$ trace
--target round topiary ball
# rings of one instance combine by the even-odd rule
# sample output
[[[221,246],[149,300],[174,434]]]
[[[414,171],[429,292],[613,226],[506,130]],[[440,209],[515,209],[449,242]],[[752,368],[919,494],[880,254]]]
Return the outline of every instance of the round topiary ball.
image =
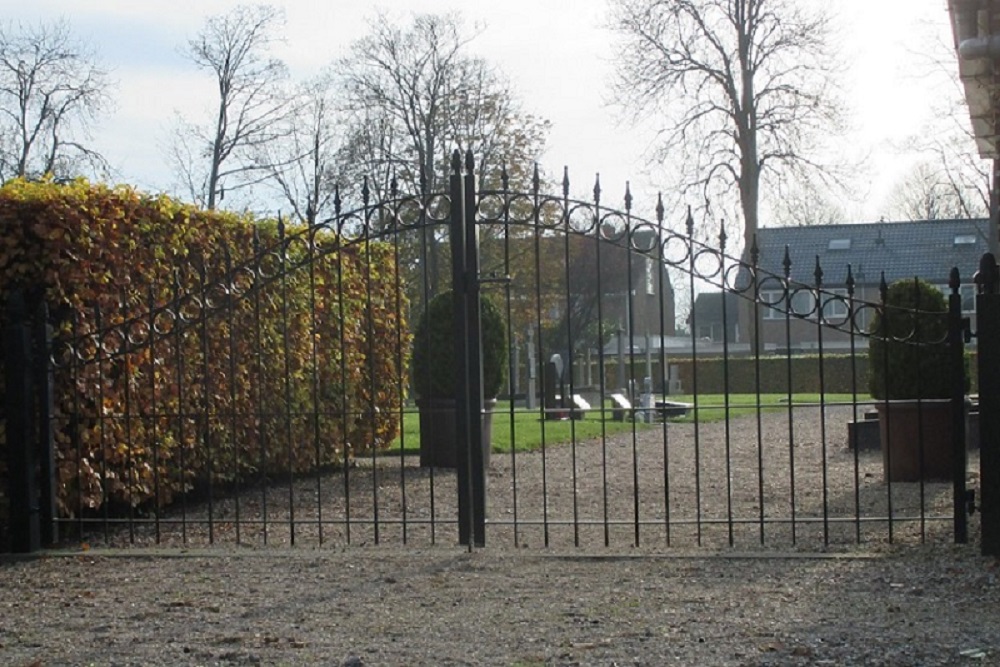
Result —
[[[869,389],[872,396],[878,400],[931,399],[950,398],[952,389],[950,352],[947,344],[948,328],[948,304],[942,292],[928,282],[918,279],[903,279],[890,284],[886,295],[884,312],[877,312],[870,326],[871,337],[869,348]]]
[[[453,398],[456,392],[455,388],[454,299],[453,291],[449,290],[434,297],[421,315],[413,342],[412,371],[412,385],[417,395],[422,398]],[[486,295],[482,295],[480,312],[483,367],[483,392],[486,399],[496,398],[505,383],[508,361],[508,350],[504,320],[500,310]]]

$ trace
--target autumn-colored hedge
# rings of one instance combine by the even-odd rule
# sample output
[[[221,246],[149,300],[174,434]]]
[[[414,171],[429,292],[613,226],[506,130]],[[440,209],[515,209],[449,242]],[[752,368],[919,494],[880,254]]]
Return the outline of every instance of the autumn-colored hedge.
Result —
[[[406,310],[390,247],[363,239],[347,243],[335,228],[285,229],[278,223],[225,213],[203,211],[162,196],[145,195],[127,187],[111,188],[82,181],[60,184],[13,181],[0,188],[0,301],[19,288],[44,297],[56,322],[55,426],[59,511],[67,516],[102,508],[166,505],[182,492],[336,465],[359,452],[388,446],[397,434],[409,343],[402,315]],[[7,493],[6,469],[0,467],[0,494]],[[5,443],[0,442],[0,466],[6,463]]]

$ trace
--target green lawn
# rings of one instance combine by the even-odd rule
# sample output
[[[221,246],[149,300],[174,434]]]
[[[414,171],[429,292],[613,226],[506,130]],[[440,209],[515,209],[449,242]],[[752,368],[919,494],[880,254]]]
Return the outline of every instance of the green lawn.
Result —
[[[663,427],[659,424],[613,420],[610,402],[603,415],[596,409],[589,410],[584,419],[573,421],[543,421],[538,410],[531,411],[516,407],[512,413],[509,402],[499,401],[493,417],[492,448],[493,452],[510,452],[512,447],[512,422],[515,441],[513,445],[519,452],[539,449],[543,442],[548,446],[616,434]],[[784,394],[732,394],[728,396],[729,415],[733,417],[753,414],[759,404],[761,411],[770,412],[788,410],[788,396]],[[726,417],[726,398],[723,394],[699,395],[697,402],[697,418],[693,409],[687,416],[669,421],[683,423],[720,421]],[[419,454],[419,418],[415,408],[404,413],[403,428],[406,454]],[[792,398],[794,406],[819,404],[821,396],[817,394],[795,394]],[[848,394],[828,394],[822,397],[824,403],[851,403],[852,397]],[[672,401],[694,404],[694,397],[690,395],[669,396]],[[400,455],[398,438],[394,446],[386,451],[387,455]],[[859,397],[858,401],[867,401],[869,397]]]

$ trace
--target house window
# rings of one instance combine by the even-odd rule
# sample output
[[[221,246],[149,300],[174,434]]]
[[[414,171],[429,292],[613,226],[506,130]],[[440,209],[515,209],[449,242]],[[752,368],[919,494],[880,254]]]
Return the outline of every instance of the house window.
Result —
[[[970,283],[960,285],[959,290],[959,294],[961,298],[962,314],[974,314],[976,311],[976,289],[975,285]],[[944,296],[947,302],[951,294],[951,288],[947,285],[934,285]]]
[[[840,323],[847,318],[849,313],[848,302],[848,290],[844,288],[835,288],[826,290],[822,293],[823,305],[823,317],[825,321],[836,323]]]
[[[788,315],[799,318],[815,318],[817,313],[816,302],[816,294],[811,290],[802,286],[791,293],[791,306],[790,311],[786,306],[786,300],[783,291],[775,290],[761,290],[761,296],[763,319],[768,320],[780,320],[785,319],[787,310],[789,310]]]
[[[828,243],[828,250],[834,251],[835,250],[849,250],[851,247],[851,238],[840,238],[838,239],[831,239]]]
[[[762,316],[763,320],[780,320],[785,318],[784,305],[784,292],[779,290],[761,290],[760,297]]]
[[[959,234],[954,237],[954,245],[974,245],[976,242],[976,234]]]
[[[965,284],[960,286],[959,291],[961,298],[963,314],[974,314],[976,311],[976,289],[974,284]]]
[[[791,300],[791,311],[792,315],[802,318],[816,316],[816,295],[810,290],[803,288],[793,292]]]

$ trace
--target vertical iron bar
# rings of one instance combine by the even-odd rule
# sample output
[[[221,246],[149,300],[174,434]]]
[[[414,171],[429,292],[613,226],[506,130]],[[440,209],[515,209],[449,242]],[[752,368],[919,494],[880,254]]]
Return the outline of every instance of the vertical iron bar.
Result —
[[[819,412],[821,457],[823,534],[824,547],[829,546],[830,536],[829,513],[829,494],[827,432],[825,405],[825,374],[823,332],[826,325],[825,314],[826,302],[823,297],[823,271],[820,264],[820,259],[817,254],[814,274],[816,290],[816,298],[814,306],[817,310],[816,314],[817,334],[819,393]]]
[[[633,241],[634,227],[631,210],[632,206],[632,196],[630,190],[630,185],[627,180],[624,199],[625,209],[625,224],[624,237],[626,241],[626,268],[627,291],[626,298],[629,353],[628,357],[629,369],[629,385],[633,390],[633,401],[636,383],[634,359],[635,319],[633,298],[635,293],[634,287],[633,262]],[[640,527],[641,523],[640,484],[638,454],[638,443],[637,424],[634,418],[631,424],[631,440],[633,496],[633,543],[636,547],[640,546]]]
[[[352,451],[349,442],[350,406],[348,400],[348,385],[346,333],[346,321],[344,275],[345,250],[343,244],[346,219],[340,216],[339,194],[335,203],[338,224],[337,243],[337,270],[338,330],[340,385],[340,396],[341,400],[340,413],[341,430],[343,483],[345,522],[345,540],[350,545],[352,535],[350,477]],[[367,176],[362,189],[364,206],[367,206]]]
[[[132,495],[135,487],[134,470],[134,454],[132,438],[132,419],[131,415],[133,399],[131,390],[132,378],[131,356],[128,351],[129,323],[129,311],[127,294],[123,293],[120,296],[120,312],[122,335],[119,352],[121,356],[123,385],[123,424],[126,450],[126,479],[127,489],[124,497],[128,504],[128,518],[129,544],[135,544],[135,513]]]
[[[856,322],[857,314],[855,308],[855,279],[853,273],[852,266],[848,263],[846,284],[847,288],[847,320],[849,328],[852,410],[852,420],[855,424],[854,439],[852,450],[854,481],[855,533],[856,544],[861,544],[861,515],[860,488],[860,461],[858,429],[858,410],[857,345],[858,322]]]
[[[541,260],[542,234],[542,198],[540,194],[540,177],[537,162],[534,167],[532,179],[532,224],[534,245],[535,299],[537,338],[537,355],[540,387],[547,387],[548,365],[544,358],[544,329],[542,325],[542,264]],[[548,502],[548,476],[546,403],[543,399],[539,404],[540,434],[540,450],[542,473],[542,509],[543,545],[549,547],[550,533]]]
[[[765,509],[763,431],[761,400],[761,354],[764,347],[763,342],[753,346],[756,441],[757,456],[759,543],[763,546],[765,542]],[[750,251],[751,265],[750,276],[753,302],[752,307],[754,330],[754,341],[761,341],[762,316],[760,312],[761,301],[760,294],[760,283],[758,274],[759,264],[759,249],[755,233],[752,246]],[[728,324],[724,328],[724,335],[728,337]]]
[[[406,442],[404,425],[405,413],[406,379],[404,357],[402,321],[404,321],[402,312],[404,300],[401,277],[400,230],[404,227],[400,215],[400,206],[395,178],[392,183],[392,192],[395,202],[392,217],[392,232],[394,287],[395,346],[396,350],[395,368],[398,380],[396,386],[399,408],[396,415],[400,423],[399,442],[400,449],[399,464],[399,474],[402,527],[402,541],[405,546],[409,540],[409,512],[406,482],[407,478],[405,462]]]
[[[977,300],[977,329],[980,430],[980,475],[982,550],[983,555],[996,557],[1000,555],[1000,347],[997,343],[1000,339],[1000,274],[995,257],[991,253],[983,256],[977,278],[978,293]]]
[[[373,260],[371,250],[372,242],[372,225],[370,216],[374,209],[366,211],[366,222],[363,239],[364,245],[364,258],[362,270],[365,294],[364,314],[365,322],[365,334],[364,339],[368,376],[368,396],[365,408],[365,418],[370,426],[372,436],[377,432],[376,411],[377,407],[375,403],[378,397],[374,350],[376,334],[374,319],[373,273],[372,268]],[[381,543],[381,530],[379,504],[379,474],[380,468],[377,464],[377,451],[374,441],[370,444],[370,455],[372,482],[373,536],[376,545]]]
[[[569,210],[569,186],[568,167],[564,167],[564,173],[562,187],[562,207],[565,294],[567,350],[564,366],[564,376],[560,379],[561,405],[569,408],[570,422],[570,455],[574,546],[579,547],[580,541],[579,504],[577,470],[578,470],[575,408],[572,398],[575,390],[573,369],[574,351],[572,326],[573,322],[573,315],[571,289],[571,230]],[[597,295],[602,294],[600,273],[597,273]],[[569,373],[568,392],[566,391],[565,372]]]
[[[598,288],[597,297],[599,388],[601,435],[602,515],[604,546],[608,547],[610,543],[607,431],[606,418],[607,377],[604,352],[604,335],[603,292]],[[600,199],[601,193],[599,174],[595,178],[593,192],[595,239],[595,269],[598,276],[602,275],[603,224]],[[667,530],[669,536],[669,521]]]
[[[728,336],[723,335],[722,339],[723,347],[723,372],[724,428],[725,448],[727,528],[728,544],[731,548],[734,544],[733,501],[732,478],[731,416],[730,353]],[[728,293],[726,287],[726,245],[727,237],[724,224],[720,225],[719,244],[719,273],[721,292],[721,312],[724,329],[727,322],[727,314],[726,297]],[[759,345],[753,346],[759,350]]]
[[[228,328],[228,367],[227,371],[229,390],[229,443],[232,449],[233,471],[232,483],[233,487],[235,534],[236,544],[242,544],[241,483],[241,468],[240,451],[242,447],[238,433],[238,416],[237,412],[238,398],[237,390],[236,307],[239,300],[236,295],[236,279],[234,274],[231,254],[228,244],[222,243],[224,259],[226,295],[225,305]]]
[[[199,420],[203,450],[207,460],[207,511],[209,544],[214,544],[215,531],[214,520],[214,501],[215,464],[211,433],[211,428],[214,421],[212,414],[212,384],[209,364],[210,354],[210,342],[208,326],[209,312],[207,289],[207,257],[203,254],[199,258],[198,274],[200,302],[199,307],[199,330],[201,349],[202,412]]]
[[[80,480],[83,464],[83,455],[81,431],[81,396],[79,391],[72,391],[72,413],[70,423],[70,435],[75,453],[76,495],[76,540],[83,540],[83,512],[84,508],[83,495],[84,484]],[[80,312],[74,308],[71,312],[71,343],[69,351],[71,362],[70,370],[71,386],[76,387],[80,381],[83,344],[79,337],[79,322]]]
[[[954,539],[956,544],[965,544],[968,540],[968,531],[966,507],[966,496],[967,458],[965,413],[966,371],[964,359],[964,325],[962,315],[962,298],[960,293],[961,281],[959,271],[957,266],[950,271],[949,284],[951,291],[949,298],[949,347],[951,354],[952,394],[951,413],[952,417],[953,479],[953,501]]]
[[[263,350],[261,328],[261,294],[263,278],[261,267],[262,260],[259,233],[255,226],[252,235],[253,263],[253,317],[254,355],[256,382],[256,393],[250,398],[256,402],[255,408],[257,420],[256,429],[259,452],[259,462],[258,471],[261,494],[261,520],[262,542],[266,546],[268,542],[268,478],[270,473],[267,455],[268,431],[268,424],[271,415],[264,410],[264,395],[266,383],[263,360]]]
[[[508,411],[508,421],[511,463],[512,514],[514,546],[520,547],[520,537],[518,495],[518,474],[516,438],[515,419],[515,398],[512,393]],[[509,178],[505,166],[500,173],[503,191],[503,207],[504,275],[512,275],[510,264],[511,257],[510,250],[511,196],[509,186]],[[508,281],[505,285],[505,299],[508,334],[507,341],[516,341],[513,330],[512,293],[512,284]],[[509,360],[509,376],[513,378],[519,372],[513,356]],[[528,392],[531,386],[526,377],[525,390],[525,405],[531,405]],[[527,377],[533,372],[528,365]],[[531,364],[531,356],[526,360]]]
[[[419,317],[428,316],[431,291],[429,269],[429,251],[427,240],[433,233],[428,234],[425,229],[433,224],[428,214],[431,203],[428,188],[428,177],[423,165],[421,165],[420,180],[420,193],[421,197],[419,233],[419,258],[421,269],[421,303],[423,310]],[[437,530],[435,468],[432,464],[429,468],[429,501],[431,544],[436,544]],[[428,443],[421,442],[421,465],[424,465],[424,452],[429,450]],[[430,359],[431,341],[428,336],[423,353]],[[439,413],[435,410],[428,410],[426,417],[430,419],[435,419]],[[429,387],[431,370],[428,364],[426,383]],[[419,397],[425,401],[430,397]]]
[[[157,338],[156,325],[157,312],[155,307],[154,288],[156,283],[154,278],[147,287],[146,304],[148,321],[147,322],[150,349],[148,359],[149,400],[150,438],[152,444],[153,478],[153,490],[154,494],[153,505],[154,535],[156,544],[160,544],[161,540],[160,505],[161,493],[159,440],[158,433],[159,408],[157,400],[157,381],[156,364],[157,356],[155,347]]]
[[[14,553],[30,553],[38,550],[41,546],[35,466],[36,449],[33,426],[35,419],[32,408],[32,397],[31,334],[24,292],[17,290],[8,297],[7,309],[8,321],[4,335],[5,358],[6,439],[8,463],[10,547]]]
[[[294,459],[295,453],[292,418],[292,397],[290,347],[288,293],[288,241],[284,222],[279,215],[278,228],[280,286],[281,293],[280,306],[284,398],[283,415],[285,444],[288,461],[288,493],[289,509],[288,520],[290,545],[295,546],[295,534]]]
[[[94,313],[95,331],[93,335],[95,343],[95,362],[97,369],[98,394],[97,398],[96,417],[98,424],[98,442],[97,451],[100,461],[100,471],[101,503],[104,541],[107,545],[110,540],[110,521],[108,492],[107,459],[105,417],[105,391],[106,379],[104,375],[103,350],[104,346],[103,335],[104,335],[100,303],[94,305]],[[96,453],[92,449],[91,456]]]
[[[309,328],[310,346],[310,400],[311,404],[310,417],[315,460],[317,531],[318,544],[322,545],[324,540],[323,531],[322,476],[321,471],[323,463],[321,449],[320,410],[319,333],[317,317],[317,298],[316,263],[319,258],[317,251],[317,237],[320,228],[310,222],[310,226],[306,232],[308,243],[308,251],[309,255],[306,259],[308,266],[310,324]]]
[[[452,157],[450,184],[451,205],[450,236],[452,260],[453,311],[456,401],[456,465],[458,500],[459,543],[472,549],[472,538],[474,527],[472,475],[469,444],[469,411],[468,302],[466,297],[467,261],[465,194],[460,151],[455,150]]]
[[[690,206],[687,213],[686,229],[688,248],[688,263],[689,291],[692,301],[690,324],[692,384],[692,413],[694,417],[694,448],[696,521],[697,545],[702,546],[701,470],[700,459],[701,453],[700,449],[699,388],[699,378],[697,354],[697,313],[693,307],[696,291],[695,275],[696,275],[695,257],[696,253],[694,234],[694,222]]]
[[[53,386],[54,380],[52,356],[53,329],[49,322],[49,310],[44,298],[39,300],[34,318],[35,368],[36,373],[35,386],[38,415],[38,440],[40,512],[40,539],[42,545],[52,545],[58,542],[57,507],[56,499],[57,481],[57,472],[55,459]]]
[[[179,451],[178,459],[180,483],[182,544],[187,545],[187,481],[189,473],[186,466],[188,444],[185,435],[185,426],[187,418],[185,383],[185,363],[183,325],[181,297],[181,269],[179,268],[173,273],[173,303],[176,311],[173,318],[173,325],[177,395],[177,409],[178,429],[177,446]]]
[[[923,365],[918,357],[914,359],[917,371],[917,418],[918,436],[917,440],[918,450],[918,464],[919,478],[918,482],[919,496],[920,530],[920,540],[923,544],[926,540],[926,502],[925,473],[925,440],[924,417],[923,387],[926,382],[923,371]],[[921,355],[926,344],[922,342],[922,334],[921,330],[923,322],[921,296],[918,279],[915,275],[913,280],[914,284],[915,304],[913,311],[913,340],[917,341],[916,354]]]
[[[656,209],[656,229],[655,240],[656,246],[657,294],[659,318],[659,351],[661,394],[661,400],[666,402],[669,389],[669,370],[665,344],[664,344],[667,325],[664,301],[664,294],[669,285],[665,265],[664,239],[667,231],[664,225],[664,216],[665,210],[662,199],[662,194],[658,193]],[[669,438],[668,421],[665,416],[661,420],[662,425],[661,436],[663,463],[662,477],[665,544],[669,548],[671,541]],[[676,313],[671,313],[672,318]]]
[[[483,434],[483,418],[484,402],[482,378],[482,352],[480,308],[480,284],[479,231],[475,221],[477,212],[474,167],[474,159],[470,150],[466,152],[464,191],[465,236],[466,286],[467,346],[468,401],[470,464],[470,477],[472,496],[473,541],[476,547],[485,547],[486,479]]]
[[[786,391],[788,410],[788,443],[789,457],[790,511],[791,541],[794,546],[797,542],[795,470],[795,440],[794,417],[793,382],[791,342],[791,320],[793,309],[792,301],[793,296],[790,278],[792,265],[789,253],[789,248],[786,244],[783,262],[783,288],[785,315],[786,375]]]
[[[888,409],[890,399],[889,396],[888,383],[890,376],[889,360],[890,356],[887,352],[883,357],[883,366],[881,370],[887,382],[883,402],[884,408],[880,416],[885,418],[885,438],[881,444],[884,454],[887,503],[888,531],[888,542],[893,544],[894,536],[892,477],[890,473],[892,469],[892,449],[887,445],[892,439],[892,416],[895,412]],[[888,286],[883,271],[880,278],[879,290],[880,294],[880,303],[879,307],[883,324],[883,331],[875,332],[875,336],[882,336],[884,346],[890,344],[887,319],[890,315],[887,304]]]

